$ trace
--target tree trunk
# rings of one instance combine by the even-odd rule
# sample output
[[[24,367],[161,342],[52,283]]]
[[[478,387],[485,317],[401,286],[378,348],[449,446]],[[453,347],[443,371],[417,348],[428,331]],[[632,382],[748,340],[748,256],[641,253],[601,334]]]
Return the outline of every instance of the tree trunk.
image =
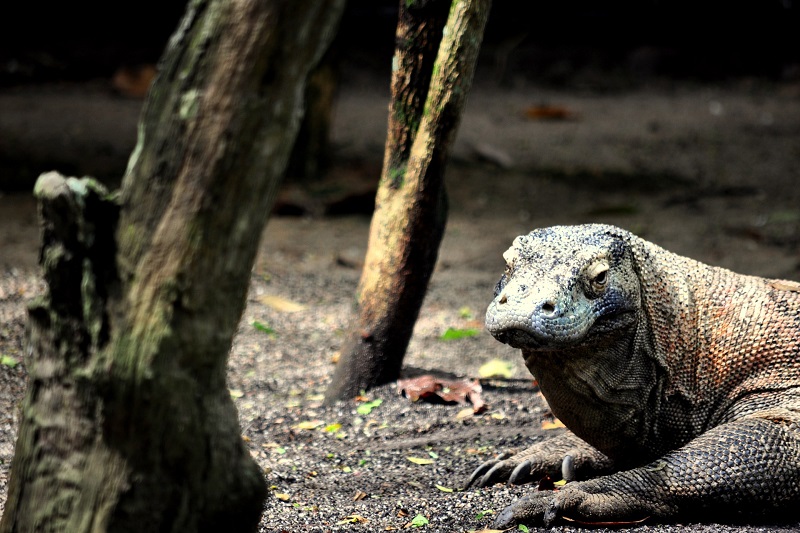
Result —
[[[376,200],[376,208],[371,225],[367,255],[358,290],[356,316],[342,350],[342,355],[326,395],[327,402],[353,397],[362,390],[397,379],[437,256],[446,221],[447,202],[443,178],[446,160],[472,80],[476,60],[491,0],[429,0],[414,2],[401,1],[396,53],[393,61],[392,98],[383,170]],[[434,51],[440,35],[441,41],[434,63]]]
[[[42,262],[48,293],[30,306],[30,385],[25,399],[6,506],[0,532],[254,531],[257,526],[266,489],[264,478],[242,443],[235,409],[226,386],[225,373],[228,350],[244,306],[253,258],[298,126],[306,76],[327,45],[343,8],[343,0],[194,0],[169,44],[139,123],[139,139],[118,195],[109,195],[92,180],[65,179],[56,173],[41,176],[36,187],[43,227]]]

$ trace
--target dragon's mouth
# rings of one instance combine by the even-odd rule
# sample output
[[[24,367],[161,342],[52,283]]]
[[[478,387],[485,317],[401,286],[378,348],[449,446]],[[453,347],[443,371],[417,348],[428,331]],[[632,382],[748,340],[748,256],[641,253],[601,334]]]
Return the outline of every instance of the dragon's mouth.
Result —
[[[557,335],[528,330],[521,328],[511,328],[491,333],[497,340],[514,348],[538,352],[546,352],[585,345],[591,345],[616,337],[615,332],[627,330],[636,320],[636,315],[634,311],[625,310],[614,313],[610,313],[597,318],[584,334],[580,336],[569,336],[561,337]]]

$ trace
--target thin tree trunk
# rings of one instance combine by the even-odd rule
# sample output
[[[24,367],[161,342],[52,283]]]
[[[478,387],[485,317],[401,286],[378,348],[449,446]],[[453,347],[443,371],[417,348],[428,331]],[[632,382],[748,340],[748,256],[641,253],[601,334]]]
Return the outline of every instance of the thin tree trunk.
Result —
[[[368,250],[358,290],[356,316],[342,350],[342,355],[326,395],[327,402],[353,397],[361,390],[397,379],[437,256],[446,221],[447,202],[443,178],[446,160],[472,80],[478,52],[491,0],[455,0],[451,3],[437,0],[415,2],[401,1],[395,57],[393,61],[392,98],[383,170],[376,200],[376,208],[371,225]],[[435,62],[430,61],[440,35],[441,40]]]
[[[343,8],[343,0],[194,0],[169,44],[139,125],[139,138],[119,195],[110,196],[92,180],[65,179],[54,172],[40,177],[36,189],[43,226],[42,264],[49,292],[30,306],[30,385],[25,399],[6,506],[0,532],[130,532],[255,531],[266,489],[263,477],[243,445],[225,378],[227,354],[244,306],[250,271],[260,236],[297,130],[306,76],[327,45]]]

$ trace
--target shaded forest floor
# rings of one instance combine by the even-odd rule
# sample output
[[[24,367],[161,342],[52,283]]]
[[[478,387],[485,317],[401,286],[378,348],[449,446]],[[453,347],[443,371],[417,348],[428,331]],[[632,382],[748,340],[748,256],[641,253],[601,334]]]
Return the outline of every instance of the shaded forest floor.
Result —
[[[347,324],[367,238],[369,218],[360,214],[324,215],[328,205],[350,205],[341,211],[362,211],[380,170],[388,93],[384,85],[354,75],[339,93],[333,132],[334,162],[327,182],[312,184],[287,183],[280,208],[306,214],[271,218],[253,272],[248,304],[229,359],[229,383],[238,407],[245,440],[272,488],[261,523],[264,531],[374,531],[406,528],[418,514],[430,521],[423,531],[469,531],[490,526],[491,516],[529,488],[496,486],[488,489],[459,491],[472,469],[498,453],[560,431],[541,429],[547,413],[517,353],[482,331],[482,315],[504,266],[501,255],[515,236],[540,226],[594,221],[617,224],[678,253],[745,273],[800,281],[800,86],[744,80],[726,85],[667,85],[604,93],[557,91],[529,86],[501,89],[479,81],[471,97],[448,172],[451,214],[439,261],[406,359],[406,373],[477,377],[480,366],[496,357],[512,364],[512,379],[484,381],[483,399],[491,406],[481,415],[463,417],[463,406],[411,403],[391,385],[369,392],[366,399],[383,401],[367,413],[362,400],[331,408],[320,405]],[[52,168],[75,173],[119,174],[133,142],[139,102],[117,98],[101,85],[19,88],[0,93],[0,169],[41,158],[43,167],[27,162],[31,174]],[[0,356],[6,356],[0,367],[0,506],[4,500],[25,379],[24,348],[25,303],[39,291],[36,263],[38,237],[34,202],[25,194],[0,194]],[[690,525],[690,530],[792,530],[790,526],[748,526]],[[446,342],[440,338],[448,328],[479,328],[476,336]],[[633,530],[671,530],[674,526],[639,526]],[[417,464],[408,457],[430,459],[431,464]]]

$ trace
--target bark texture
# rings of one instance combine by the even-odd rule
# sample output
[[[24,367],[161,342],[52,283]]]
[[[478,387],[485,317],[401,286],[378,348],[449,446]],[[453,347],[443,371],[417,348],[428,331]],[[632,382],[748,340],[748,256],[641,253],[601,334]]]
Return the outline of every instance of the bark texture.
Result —
[[[328,44],[343,8],[343,0],[194,0],[169,44],[139,124],[139,138],[119,194],[110,195],[91,180],[66,179],[54,172],[41,177],[36,187],[43,227],[42,262],[48,293],[30,306],[30,377],[1,532],[255,531],[266,490],[263,476],[242,444],[235,409],[224,381],[227,354],[244,305],[252,261],[299,123],[306,76]]]
[[[455,0],[451,2],[429,0],[414,2],[401,1],[395,55],[393,60],[392,99],[383,169],[372,222],[365,264],[358,290],[356,315],[326,397],[327,402],[349,398],[368,388],[397,379],[402,363],[437,257],[446,222],[447,203],[443,177],[448,154],[472,80],[475,64],[491,2],[487,0]]]

